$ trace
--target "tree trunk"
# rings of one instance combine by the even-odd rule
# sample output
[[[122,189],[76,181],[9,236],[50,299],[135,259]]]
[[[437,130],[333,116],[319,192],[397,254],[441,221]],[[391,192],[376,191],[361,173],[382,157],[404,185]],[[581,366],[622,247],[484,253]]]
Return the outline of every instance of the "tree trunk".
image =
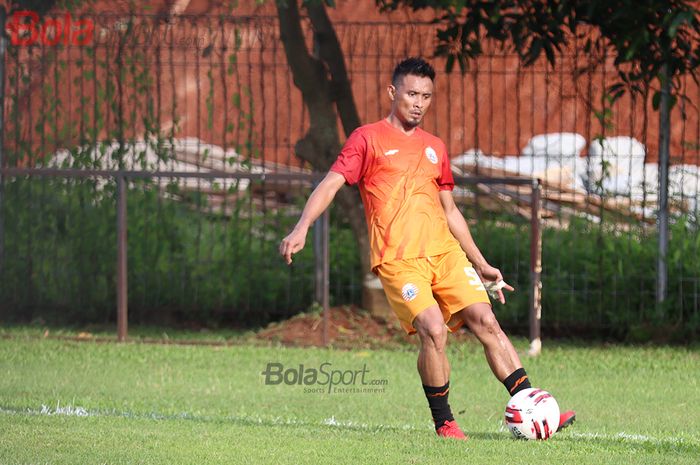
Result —
[[[306,7],[313,28],[314,40],[314,54],[309,53],[306,46],[297,0],[277,0],[276,5],[278,14],[281,38],[296,87],[302,92],[303,100],[309,111],[310,126],[306,134],[295,145],[295,154],[319,171],[327,171],[335,160],[341,147],[337,122],[339,117],[346,137],[361,124],[357,111],[340,44],[322,2],[310,2]],[[345,186],[339,192],[336,199],[349,221],[359,247],[364,288],[370,276],[370,252],[367,228],[358,188]],[[363,306],[372,311],[378,298],[368,299],[366,289],[363,289]],[[378,309],[382,314],[386,309]]]

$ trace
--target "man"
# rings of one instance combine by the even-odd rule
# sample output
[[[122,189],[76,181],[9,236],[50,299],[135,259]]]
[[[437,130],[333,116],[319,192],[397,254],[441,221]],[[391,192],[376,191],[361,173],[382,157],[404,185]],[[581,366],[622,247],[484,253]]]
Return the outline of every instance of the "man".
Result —
[[[435,73],[431,65],[419,58],[408,58],[397,65],[387,91],[392,104],[389,116],[378,122],[360,127],[352,133],[326,176],[310,196],[295,229],[281,242],[279,251],[289,265],[293,254],[303,249],[309,227],[330,204],[338,190],[345,184],[359,184],[369,230],[372,269],[379,277],[392,308],[408,334],[418,333],[420,341],[418,369],[438,436],[467,439],[453,418],[448,402],[450,368],[445,351],[447,333],[465,323],[483,345],[489,366],[511,395],[530,387],[529,379],[514,348],[493,314],[484,283],[491,284],[500,302],[505,303],[502,289],[513,291],[512,287],[504,282],[500,271],[489,264],[474,243],[467,224],[451,197],[454,184],[445,144],[438,138],[422,130],[419,126],[432,101]],[[576,418],[573,411],[562,413],[561,427],[566,427]]]

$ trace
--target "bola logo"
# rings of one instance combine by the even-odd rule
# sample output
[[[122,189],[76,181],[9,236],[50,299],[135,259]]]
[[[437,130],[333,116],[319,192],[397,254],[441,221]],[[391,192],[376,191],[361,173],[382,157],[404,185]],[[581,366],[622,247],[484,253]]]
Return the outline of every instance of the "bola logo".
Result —
[[[428,160],[433,164],[437,164],[438,162],[438,158],[436,152],[432,147],[429,146],[425,148],[425,154]]]
[[[38,13],[30,10],[20,10],[14,12],[11,18],[6,25],[6,32],[10,37],[10,43],[14,46],[29,46],[37,44],[48,46],[67,45],[79,46],[91,44],[93,38],[95,26],[91,19],[75,19],[67,12],[62,18],[58,17],[48,18],[41,22]]]
[[[409,302],[415,299],[418,293],[418,288],[412,283],[408,283],[403,286],[402,291],[402,296],[405,301]]]

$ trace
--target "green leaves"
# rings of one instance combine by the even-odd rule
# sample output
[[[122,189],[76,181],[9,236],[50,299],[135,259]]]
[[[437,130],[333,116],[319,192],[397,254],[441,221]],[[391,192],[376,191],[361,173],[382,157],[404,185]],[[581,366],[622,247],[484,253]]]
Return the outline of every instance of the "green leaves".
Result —
[[[661,105],[662,91],[658,90],[660,91],[655,91],[652,98],[652,103],[654,110],[659,110]],[[677,102],[677,97],[673,95],[671,95],[669,101],[669,108],[673,108]]]
[[[650,83],[659,79],[659,70],[663,64],[667,67],[671,78],[694,73],[700,65],[700,12],[696,7],[696,3],[685,0],[591,0],[585,1],[563,0],[509,0],[491,1],[465,0],[376,0],[377,4],[384,12],[406,7],[416,10],[433,10],[438,25],[436,55],[447,57],[447,72],[452,71],[457,61],[463,71],[468,65],[468,61],[483,54],[482,42],[491,40],[499,42],[507,49],[513,49],[528,67],[544,56],[549,63],[555,64],[560,51],[578,34],[587,37],[583,52],[588,53],[608,53],[614,56],[616,67],[624,65],[631,68],[620,74],[621,81],[629,85],[613,89],[618,98],[625,90],[641,91]]]
[[[333,0],[303,0],[302,2],[302,6],[306,7],[310,5],[312,6],[320,4],[323,4],[330,7],[335,7],[335,1]]]
[[[685,25],[692,26],[693,20],[697,21],[697,17],[695,17],[691,11],[681,11],[671,17],[670,23],[668,27],[667,33],[668,37],[673,38],[677,35],[679,26]]]

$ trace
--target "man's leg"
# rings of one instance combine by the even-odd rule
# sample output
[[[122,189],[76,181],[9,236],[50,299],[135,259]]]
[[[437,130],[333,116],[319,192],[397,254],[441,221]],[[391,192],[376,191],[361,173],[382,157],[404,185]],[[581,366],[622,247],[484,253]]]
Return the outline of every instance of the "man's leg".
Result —
[[[522,364],[518,355],[508,337],[502,330],[495,316],[492,311],[491,306],[485,303],[476,303],[457,313],[456,316],[462,319],[483,346],[488,363],[492,371],[499,381],[504,382],[509,375],[522,368]]]
[[[447,329],[444,323],[443,317],[437,305],[433,305],[417,315],[413,322],[420,340],[420,350],[418,358],[418,371],[424,385],[433,386],[441,386],[447,383],[450,373],[450,367],[446,356],[445,349],[447,341]]]
[[[433,305],[419,313],[413,321],[413,325],[417,331],[420,341],[420,350],[418,358],[417,367],[430,408],[438,435],[460,439],[467,439],[457,425],[451,412],[448,401],[450,367],[445,351],[447,340],[447,329],[442,315],[437,305]]]
[[[490,368],[499,381],[503,383],[511,396],[518,392],[531,386],[528,376],[523,368],[519,357],[508,337],[502,330],[489,304],[483,303],[477,303],[466,308],[456,314],[470,329],[482,344]],[[568,426],[575,420],[575,412],[571,411],[561,412],[559,430]]]

